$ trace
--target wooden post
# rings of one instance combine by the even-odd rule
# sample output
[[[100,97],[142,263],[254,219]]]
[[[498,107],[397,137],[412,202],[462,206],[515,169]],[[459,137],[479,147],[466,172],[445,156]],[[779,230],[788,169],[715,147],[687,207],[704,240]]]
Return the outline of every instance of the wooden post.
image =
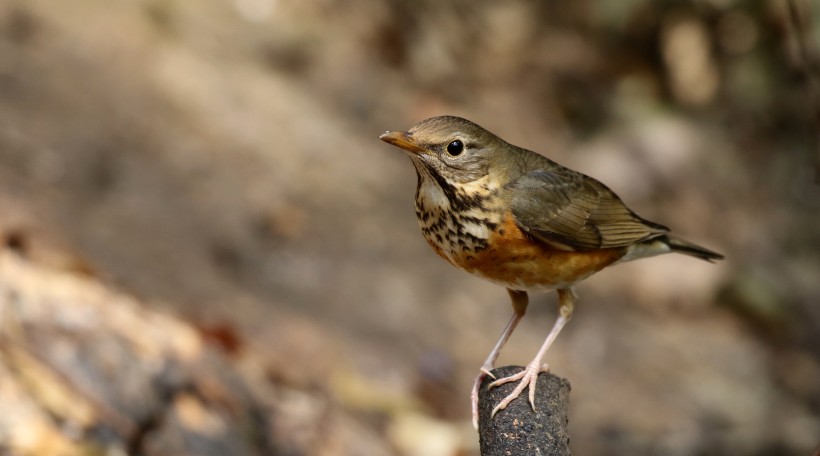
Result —
[[[564,456],[569,455],[568,410],[570,385],[567,380],[548,373],[542,373],[538,376],[535,400],[536,412],[530,408],[527,389],[505,409],[498,412],[494,418],[490,417],[492,409],[515,388],[517,381],[488,390],[488,386],[494,379],[486,377],[479,390],[479,424],[480,450],[482,456],[516,456],[521,455]],[[515,374],[524,368],[516,366],[506,366],[493,370],[493,374],[498,378]]]

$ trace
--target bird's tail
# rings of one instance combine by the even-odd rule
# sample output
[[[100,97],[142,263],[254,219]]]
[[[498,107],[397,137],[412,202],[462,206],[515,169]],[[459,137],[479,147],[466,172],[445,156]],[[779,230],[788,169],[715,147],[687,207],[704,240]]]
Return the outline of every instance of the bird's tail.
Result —
[[[720,254],[700,246],[667,234],[662,234],[632,245],[628,249],[626,254],[618,262],[625,262],[672,252],[681,253],[711,262],[725,258]]]
[[[684,254],[705,260],[711,262],[724,259],[723,255],[687,241],[668,235],[664,235],[654,239],[664,243],[674,252]]]

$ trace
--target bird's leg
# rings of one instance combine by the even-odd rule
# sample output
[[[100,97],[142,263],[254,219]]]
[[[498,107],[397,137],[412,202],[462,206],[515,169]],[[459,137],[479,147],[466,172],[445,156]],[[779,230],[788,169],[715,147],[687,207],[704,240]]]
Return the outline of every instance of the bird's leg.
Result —
[[[483,379],[487,376],[495,378],[491,371],[499,354],[501,349],[507,341],[519,322],[523,317],[526,311],[528,304],[528,297],[527,292],[507,289],[512,301],[514,313],[480,369],[480,372],[475,380],[471,394],[471,405],[473,425],[477,430],[478,426],[478,392]]]
[[[525,388],[529,387],[529,402],[534,412],[535,408],[534,401],[535,397],[536,381],[539,373],[548,369],[547,365],[542,365],[542,359],[564,326],[572,316],[576,295],[572,287],[557,290],[559,301],[559,316],[536,356],[523,370],[517,374],[491,382],[490,387],[521,380],[514,390],[493,409],[491,416],[493,416],[499,411],[505,408],[522,393]]]

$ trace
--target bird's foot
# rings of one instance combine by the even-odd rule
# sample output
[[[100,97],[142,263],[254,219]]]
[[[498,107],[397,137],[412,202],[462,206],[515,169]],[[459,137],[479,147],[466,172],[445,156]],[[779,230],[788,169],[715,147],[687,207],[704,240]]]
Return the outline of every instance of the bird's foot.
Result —
[[[472,422],[475,429],[478,430],[478,396],[481,383],[485,377],[489,377],[493,379],[496,379],[495,375],[491,372],[492,366],[486,364],[480,368],[480,372],[475,379],[471,394],[471,400]]]
[[[519,381],[515,389],[506,397],[492,410],[491,417],[494,417],[499,411],[504,409],[523,392],[525,388],[529,387],[529,400],[532,410],[535,411],[535,394],[537,378],[540,372],[548,372],[550,367],[546,364],[541,364],[539,360],[538,359],[526,366],[522,371],[516,374],[496,380],[489,385],[490,389],[510,382]]]

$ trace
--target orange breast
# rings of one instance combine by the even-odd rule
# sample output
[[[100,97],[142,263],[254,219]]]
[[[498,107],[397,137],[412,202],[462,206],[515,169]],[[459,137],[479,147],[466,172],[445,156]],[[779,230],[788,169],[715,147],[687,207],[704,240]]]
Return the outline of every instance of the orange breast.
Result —
[[[565,287],[583,279],[620,259],[625,253],[625,248],[605,249],[582,252],[558,250],[531,238],[520,229],[509,214],[504,220],[492,233],[486,249],[469,255],[463,255],[453,259],[457,266],[467,271],[512,289],[537,291]]]

